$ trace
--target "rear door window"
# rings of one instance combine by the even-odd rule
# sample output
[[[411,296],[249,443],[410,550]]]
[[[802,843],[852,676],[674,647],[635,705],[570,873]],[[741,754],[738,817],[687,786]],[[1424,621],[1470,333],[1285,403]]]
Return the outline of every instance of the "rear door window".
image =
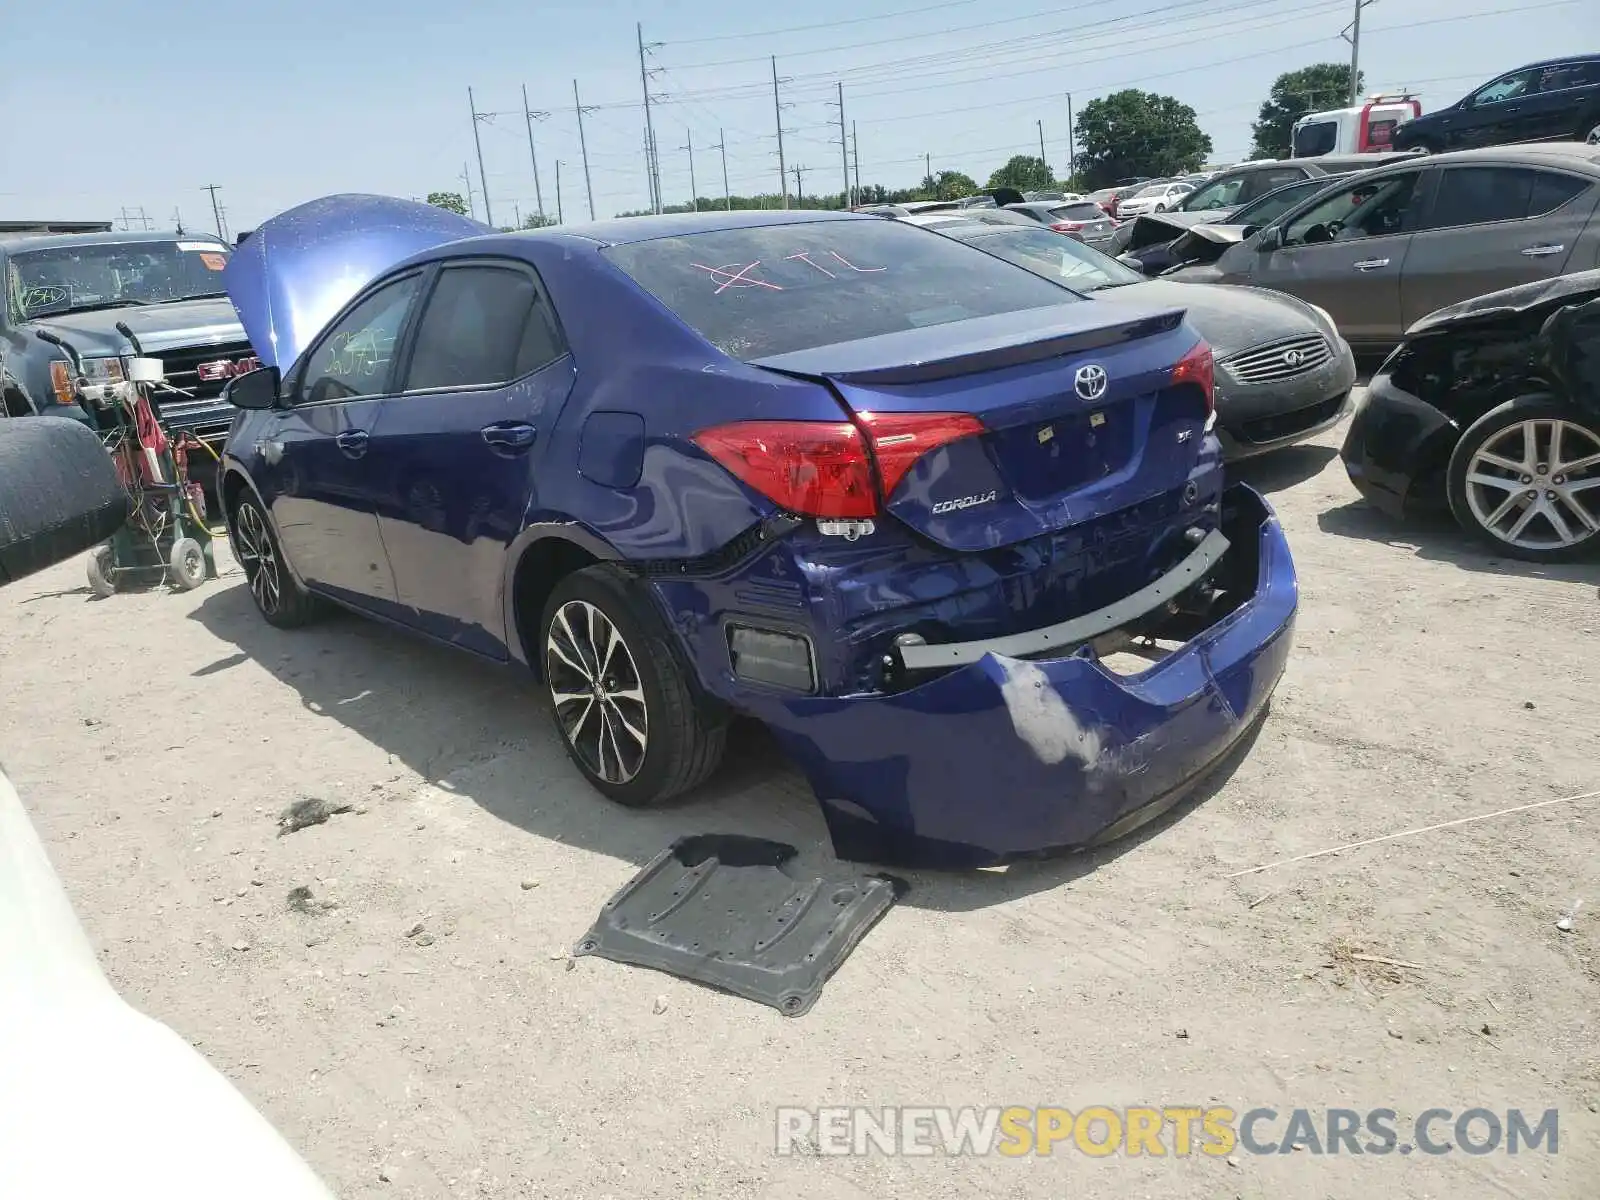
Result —
[[[964,320],[1075,302],[1078,298],[1026,270],[950,238],[891,221],[842,219],[727,229],[613,246],[602,251],[611,261],[704,338],[734,358],[750,360]]]
[[[561,355],[546,302],[531,274],[511,266],[471,265],[444,269],[419,320],[406,383],[406,391],[495,386],[517,378]]]
[[[1513,220],[1545,214],[1570,200],[1587,186],[1586,182],[1559,173],[1512,167],[1485,166],[1448,168],[1441,177],[1428,228],[1438,229]]]
[[[1538,90],[1542,93],[1562,91],[1600,82],[1600,60],[1563,63],[1544,67],[1540,73]]]

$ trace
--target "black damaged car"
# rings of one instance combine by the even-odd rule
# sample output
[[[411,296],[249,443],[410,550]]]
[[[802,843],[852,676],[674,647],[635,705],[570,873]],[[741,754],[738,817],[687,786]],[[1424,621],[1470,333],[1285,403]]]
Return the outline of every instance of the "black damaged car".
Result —
[[[1341,455],[1351,480],[1369,503],[1393,516],[1443,503],[1467,531],[1506,555],[1535,561],[1557,561],[1600,554],[1600,270],[1591,270],[1498,291],[1437,310],[1414,324],[1375,375],[1351,422]]]

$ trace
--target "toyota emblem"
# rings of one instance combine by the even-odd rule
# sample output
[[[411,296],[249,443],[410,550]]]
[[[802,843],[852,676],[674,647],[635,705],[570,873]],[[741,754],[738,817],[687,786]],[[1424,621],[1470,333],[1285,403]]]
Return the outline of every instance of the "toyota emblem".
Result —
[[[1289,349],[1284,352],[1282,356],[1282,361],[1287,367],[1296,368],[1302,364],[1304,357],[1303,353],[1297,349]]]
[[[1084,400],[1093,401],[1104,395],[1108,384],[1108,376],[1104,368],[1095,364],[1079,367],[1075,373],[1074,386],[1076,394]]]

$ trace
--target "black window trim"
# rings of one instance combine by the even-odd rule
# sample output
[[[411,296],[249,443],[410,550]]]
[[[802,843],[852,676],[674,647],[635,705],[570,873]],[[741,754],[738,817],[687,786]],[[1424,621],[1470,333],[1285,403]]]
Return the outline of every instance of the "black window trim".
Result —
[[[1578,172],[1545,165],[1502,160],[1486,162],[1477,161],[1430,165],[1429,173],[1432,177],[1420,211],[1423,215],[1412,232],[1418,234],[1451,232],[1542,220],[1560,212],[1596,183],[1595,177]],[[1555,208],[1540,214],[1497,220],[1490,220],[1444,226],[1433,226],[1433,221],[1438,197],[1446,172],[1468,170],[1494,169],[1526,171],[1536,174],[1553,174],[1584,181],[1586,188],[1577,192]]]
[[[442,394],[491,392],[505,389],[523,381],[572,356],[571,344],[549,292],[535,267],[523,259],[504,255],[476,255],[450,258],[432,263],[431,277],[424,286],[421,302],[408,321],[405,343],[396,357],[402,362],[398,379],[408,383],[414,356],[417,329],[445,273],[451,270],[488,267],[519,272],[532,281],[537,298],[546,307],[561,353],[541,364],[510,379],[496,383],[411,389],[403,388],[389,394],[395,398],[428,397]]]
[[[367,285],[330,320],[293,366],[291,377],[280,388],[289,410],[296,411],[333,405],[365,402],[391,397],[399,393],[389,390],[396,378],[396,369],[421,309],[416,300],[430,292],[430,277],[438,272],[436,264],[415,264],[380,277]],[[373,296],[391,286],[414,277],[420,281],[405,318],[396,334],[395,346],[385,390],[371,394],[312,401],[301,398],[301,392],[311,360],[347,317]]]

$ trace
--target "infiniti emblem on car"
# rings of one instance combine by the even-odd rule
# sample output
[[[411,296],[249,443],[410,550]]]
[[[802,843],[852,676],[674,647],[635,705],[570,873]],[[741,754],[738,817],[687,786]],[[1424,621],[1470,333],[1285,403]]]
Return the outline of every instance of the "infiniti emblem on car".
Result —
[[[1282,360],[1286,366],[1292,368],[1300,366],[1304,357],[1301,351],[1297,349],[1289,349],[1284,352],[1282,356]]]
[[[1091,401],[1100,398],[1107,389],[1108,377],[1104,367],[1092,364],[1078,368],[1075,374],[1074,387],[1077,394],[1080,398]]]

